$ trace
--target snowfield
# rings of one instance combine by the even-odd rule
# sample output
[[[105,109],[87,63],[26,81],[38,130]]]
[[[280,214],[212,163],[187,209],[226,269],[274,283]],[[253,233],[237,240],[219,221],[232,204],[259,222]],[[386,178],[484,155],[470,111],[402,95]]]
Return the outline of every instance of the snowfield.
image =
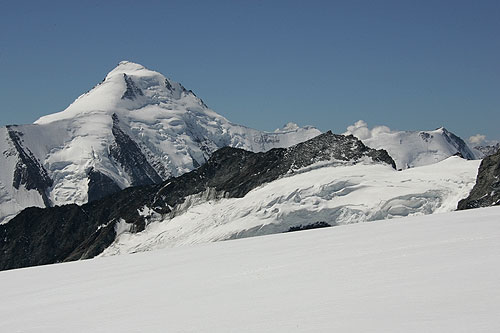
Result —
[[[146,206],[140,213],[146,217],[148,225],[144,231],[139,233],[122,232],[119,222],[116,226],[117,234],[121,233],[115,242],[100,255],[104,256],[147,251],[162,248],[285,232],[291,227],[321,222],[336,225],[362,222],[414,215],[424,215],[456,210],[458,201],[466,197],[474,185],[480,161],[476,160],[470,161],[455,157],[450,157],[444,161],[426,166],[397,171],[385,164],[362,163],[356,164],[336,162],[328,164],[322,163],[314,165],[252,190],[242,198],[217,198],[213,191],[190,197],[169,216],[160,216]]]
[[[258,237],[75,262],[0,272],[2,295],[0,302],[0,332],[307,332],[347,332],[500,332],[500,291],[498,287],[500,248],[500,206],[466,211],[394,219],[372,223],[363,223],[323,229]]]

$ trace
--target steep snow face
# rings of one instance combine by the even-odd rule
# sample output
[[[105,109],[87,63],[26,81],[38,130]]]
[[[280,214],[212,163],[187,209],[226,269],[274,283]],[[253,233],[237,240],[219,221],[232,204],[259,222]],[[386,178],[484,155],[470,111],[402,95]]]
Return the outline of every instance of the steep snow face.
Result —
[[[370,129],[364,121],[360,120],[353,125],[348,127],[346,134],[352,134],[364,142],[367,146],[377,149],[385,149],[395,161],[398,169],[404,169],[419,166],[429,165],[443,160],[458,153],[467,159],[475,159],[480,157],[472,151],[462,139],[450,132],[444,128],[439,128],[432,131],[394,131],[385,126],[380,126]]]
[[[458,201],[467,196],[475,182],[479,161],[469,161],[456,157],[451,157],[439,163],[398,172],[389,166],[381,164],[366,164],[348,165],[341,162],[334,162],[329,165],[320,164],[297,171],[290,175],[262,186],[250,192],[242,198],[207,200],[214,197],[207,193],[191,197],[167,217],[155,213],[146,206],[140,212],[147,217],[148,225],[144,231],[136,234],[123,233],[101,256],[148,251],[154,249],[284,232],[292,227],[305,226],[318,222],[325,222],[331,225],[347,224],[406,216],[437,213],[455,210]]]
[[[0,129],[0,223],[6,223],[15,216],[19,211],[28,206],[44,207],[45,205],[41,194],[35,189],[29,189],[23,184],[15,180],[15,176],[18,163],[20,159],[19,154],[9,135],[7,128],[4,127]]]
[[[11,188],[11,179],[17,162],[15,154],[3,153],[9,150],[12,143],[5,128],[1,132],[2,155],[0,161],[4,176],[0,181],[0,221],[28,206],[45,206],[43,198],[50,206],[71,203],[83,204],[88,200],[89,172],[97,173],[96,179],[106,179],[107,183],[113,182],[120,188],[136,185],[148,184],[187,172],[203,164],[212,152],[224,146],[231,146],[253,151],[263,151],[278,147],[286,147],[319,135],[320,131],[312,127],[299,127],[288,124],[284,129],[268,133],[234,124],[207,107],[192,91],[156,72],[134,63],[123,61],[98,85],[78,98],[65,111],[42,117],[33,124],[11,127],[19,134],[22,150],[30,152],[39,165],[43,167],[53,184],[43,193],[34,191],[32,196]]]
[[[119,256],[0,272],[2,291],[0,332],[297,332],[500,332],[500,295],[498,291],[500,242],[500,206],[467,211],[406,218],[338,227],[178,248],[126,256]]]

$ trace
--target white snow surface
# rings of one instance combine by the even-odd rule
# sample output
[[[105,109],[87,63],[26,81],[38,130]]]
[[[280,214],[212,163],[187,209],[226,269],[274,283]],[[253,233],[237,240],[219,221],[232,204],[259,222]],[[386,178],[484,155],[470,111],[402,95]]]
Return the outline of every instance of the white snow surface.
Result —
[[[352,134],[362,141],[366,146],[376,149],[385,149],[394,160],[398,169],[404,169],[419,166],[429,165],[443,160],[457,153],[458,152],[465,156],[469,155],[478,159],[483,157],[479,152],[472,149],[463,141],[464,147],[460,147],[458,142],[449,131],[442,127],[431,131],[400,131],[392,130],[386,126],[377,126],[371,129],[368,126],[363,120],[359,120],[353,125],[349,126],[344,134]]]
[[[112,130],[112,115],[116,114],[121,129],[137,143],[142,152],[159,175],[164,179],[190,171],[205,161],[213,151],[224,146],[231,146],[257,152],[277,147],[287,147],[319,135],[321,131],[310,126],[300,127],[294,124],[287,124],[283,129],[272,132],[265,132],[234,124],[207,107],[201,100],[180,84],[169,79],[157,72],[149,70],[139,64],[123,61],[97,86],[81,96],[62,112],[42,117],[33,124],[16,126],[15,130],[22,133],[23,146],[30,150],[46,169],[54,184],[49,190],[48,197],[53,205],[73,203],[82,204],[88,201],[88,171],[93,168],[111,178],[122,188],[131,186],[131,178],[120,164],[110,157],[109,150],[114,141]],[[15,152],[8,156],[5,152],[12,151],[13,146],[8,138],[6,128],[0,128],[0,167],[2,175],[0,179],[0,221],[28,206],[44,206],[40,194],[35,190],[32,197],[11,188],[16,159]],[[122,98],[127,90],[127,79],[133,88],[134,94],[131,98]]]
[[[146,207],[141,208],[140,214],[146,217],[146,229],[139,233],[122,233],[111,246],[104,251],[101,256],[140,252],[163,248],[284,232],[295,226],[311,224],[317,222],[326,222],[331,225],[346,224],[415,215],[421,215],[444,212],[455,210],[459,200],[465,198],[473,187],[480,161],[469,161],[454,156],[435,164],[398,171],[385,164],[361,163],[353,165],[348,163],[317,164],[252,190],[242,198],[225,198],[223,193],[218,194],[212,189],[200,194],[189,197],[182,205],[175,207],[174,212],[168,216],[161,216]]]
[[[0,272],[2,295],[0,299],[0,332],[404,332],[500,332],[500,291],[498,287],[500,248],[500,206],[473,210],[398,219],[229,241],[135,254]]]

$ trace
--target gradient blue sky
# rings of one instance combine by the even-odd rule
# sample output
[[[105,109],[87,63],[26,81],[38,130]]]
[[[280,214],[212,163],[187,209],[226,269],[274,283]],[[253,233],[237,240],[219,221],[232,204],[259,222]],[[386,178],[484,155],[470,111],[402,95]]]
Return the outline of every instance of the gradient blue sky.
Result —
[[[0,0],[0,125],[32,122],[40,116],[62,110],[81,94],[93,87],[121,60],[132,60],[162,73],[192,90],[217,112],[234,122],[265,130],[273,130],[290,121],[340,133],[357,120],[364,119],[370,126],[386,125],[393,129],[410,130],[426,130],[444,126],[464,138],[479,133],[495,140],[500,140],[500,1],[157,1],[6,1]]]

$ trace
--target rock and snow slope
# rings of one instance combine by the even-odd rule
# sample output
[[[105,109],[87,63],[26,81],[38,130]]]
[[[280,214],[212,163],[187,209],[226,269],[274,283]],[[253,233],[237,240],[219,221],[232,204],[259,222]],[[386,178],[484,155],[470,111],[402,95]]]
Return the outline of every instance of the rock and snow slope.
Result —
[[[300,128],[291,124],[274,132],[264,132],[233,124],[207,107],[192,91],[156,72],[131,62],[121,62],[100,84],[78,98],[64,111],[40,118],[33,124],[0,128],[0,222],[9,220],[22,209],[31,206],[41,207],[71,203],[81,204],[102,197],[120,189],[130,186],[156,183],[192,170],[205,162],[211,153],[225,145],[257,152],[277,147],[287,147],[320,134],[320,130],[310,127]]]
[[[214,152],[206,163],[196,170],[154,185],[129,188],[112,196],[91,202],[83,206],[69,205],[44,209],[36,208],[25,209],[10,222],[0,226],[0,269],[5,269],[73,260],[92,257],[100,253],[114,241],[117,235],[124,231],[140,232],[149,224],[161,218],[179,214],[192,204],[201,200],[221,198],[241,198],[255,188],[283,177],[294,179],[296,174],[304,172],[306,167],[319,167],[329,163],[351,164],[360,163],[383,163],[393,170],[394,162],[385,151],[368,148],[360,141],[352,136],[337,135],[327,132],[307,141],[285,149],[277,148],[264,153],[254,153],[237,148],[225,147]],[[200,216],[201,223],[204,216]]]
[[[496,142],[498,143],[492,143],[488,145],[483,145],[475,146],[474,149],[477,153],[476,154],[478,157],[483,158],[494,154],[500,150],[500,143]]]
[[[1,272],[0,332],[288,332],[500,332],[500,294],[498,290],[500,245],[500,206],[475,210],[406,218],[201,245],[152,252]]]
[[[353,165],[338,162],[324,165],[318,164],[302,170],[291,176],[282,178],[256,188],[241,198],[225,198],[207,201],[195,196],[169,216],[160,216],[147,209],[142,210],[148,218],[146,229],[139,233],[122,233],[114,243],[102,253],[103,256],[146,251],[189,244],[210,242],[284,232],[293,227],[304,226],[318,222],[325,222],[331,225],[339,225],[415,215],[421,215],[453,211],[457,208],[457,202],[467,196],[474,184],[479,161],[469,161],[456,157],[451,157],[441,162],[427,166],[398,171],[385,164],[361,163]]]
[[[484,157],[475,154],[462,139],[442,127],[432,131],[394,131],[385,126],[380,126],[370,129],[364,121],[360,120],[353,125],[348,127],[346,134],[352,134],[361,140],[368,146],[375,149],[385,149],[394,160],[398,169],[403,169],[432,164],[443,160],[453,155],[459,154],[466,159],[474,159]]]
[[[274,149],[266,153],[252,153],[233,148],[223,148],[214,153],[208,162],[198,169],[157,185],[126,189],[114,196],[82,206],[72,205],[41,210],[36,208],[24,210],[12,222],[0,227],[0,268],[6,269],[93,257],[99,254],[108,255],[145,251],[188,244],[209,242],[283,232],[292,228],[321,222],[333,225],[376,220],[403,216],[429,214],[455,210],[458,200],[465,198],[474,184],[479,162],[453,157],[433,165],[396,171],[386,153],[369,149],[352,136],[339,136],[329,132],[288,149]]]
[[[480,165],[475,185],[468,197],[458,203],[458,209],[468,209],[482,207],[486,207],[496,205],[500,205],[500,150],[497,150],[496,153],[486,156],[482,161]]]

